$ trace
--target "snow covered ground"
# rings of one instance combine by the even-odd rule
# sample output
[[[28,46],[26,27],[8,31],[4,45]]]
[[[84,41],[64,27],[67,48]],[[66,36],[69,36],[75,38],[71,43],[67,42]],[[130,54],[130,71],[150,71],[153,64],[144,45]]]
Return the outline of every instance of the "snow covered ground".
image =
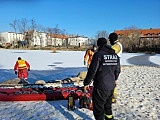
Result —
[[[119,80],[117,90],[118,88],[118,96],[117,103],[113,105],[113,115],[120,120],[156,120],[160,119],[160,114],[159,110],[160,98],[159,94],[160,88],[160,73],[160,54],[150,55],[151,54],[131,53],[122,53],[121,64],[124,65],[130,65],[134,67],[123,67]],[[43,80],[47,81],[67,78],[68,77],[76,76],[80,72],[86,70],[86,66],[83,65],[83,57],[85,53],[84,51],[57,51],[57,53],[53,53],[50,51],[45,51],[37,50],[39,51],[29,50],[5,50],[1,49],[0,52],[0,82],[11,79],[16,78],[13,69],[15,63],[17,59],[17,57],[21,57],[25,59],[29,62],[31,66],[31,70],[29,73],[29,82],[33,83],[37,80]],[[90,120],[94,119],[92,111],[85,109],[78,109],[78,101],[76,101],[76,107],[77,107],[75,111],[67,111],[67,100],[61,100],[59,101],[42,101],[20,102],[0,102],[0,119],[5,120],[26,120],[30,119],[35,120]],[[145,67],[147,66],[155,66],[153,67]],[[140,68],[139,65],[143,65]],[[138,65],[137,67],[134,65]]]

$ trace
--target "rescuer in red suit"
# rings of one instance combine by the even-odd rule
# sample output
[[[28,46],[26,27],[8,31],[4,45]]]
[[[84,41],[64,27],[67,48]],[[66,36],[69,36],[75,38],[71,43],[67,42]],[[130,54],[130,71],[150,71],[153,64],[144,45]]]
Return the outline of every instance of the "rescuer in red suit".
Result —
[[[23,78],[27,83],[28,75],[28,71],[30,71],[30,64],[25,60],[21,59],[21,57],[18,57],[18,60],[14,66],[14,70],[16,75],[18,74],[18,79],[19,77],[22,81]]]

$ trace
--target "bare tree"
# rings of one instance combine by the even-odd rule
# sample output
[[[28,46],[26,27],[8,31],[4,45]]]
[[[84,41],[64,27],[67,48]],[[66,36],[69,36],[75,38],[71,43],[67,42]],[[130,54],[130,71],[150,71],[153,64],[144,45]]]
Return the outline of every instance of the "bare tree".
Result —
[[[20,28],[23,28],[23,30],[20,30],[26,33],[24,34],[25,36],[25,40],[27,44],[27,47],[31,46],[32,41],[33,43],[34,36],[35,35],[33,35],[36,30],[37,26],[36,21],[33,19],[30,20],[24,19],[21,20]],[[26,23],[26,27],[25,25]]]
[[[124,33],[122,37],[120,37],[120,41],[122,44],[125,50],[126,48],[128,52],[129,50],[131,52],[137,49],[138,47],[139,49],[141,36],[141,32],[137,27],[133,26],[128,27],[124,28]]]
[[[27,31],[28,27],[28,20],[26,18],[22,18],[19,22],[19,31],[23,33],[23,34]]]
[[[18,22],[19,21],[15,19],[15,21],[14,19],[12,23],[9,23],[10,27],[13,28],[15,33],[17,32]]]
[[[13,44],[14,47],[17,43],[17,32],[16,34],[18,25],[18,20],[15,19],[15,21],[14,19],[12,23],[9,23],[10,27],[13,28],[15,33],[16,37],[13,41],[12,45]]]
[[[128,36],[130,39],[129,45],[130,43],[129,47],[130,51],[133,51],[133,49],[138,48],[139,48],[140,45],[139,44],[140,41],[139,41],[141,37],[141,33],[139,29],[137,27],[133,26],[129,27],[125,29],[129,31],[128,33]]]
[[[36,30],[37,26],[36,21],[33,19],[30,20],[31,25],[31,27],[30,25],[31,30]]]
[[[56,40],[59,34],[60,34],[60,29],[58,29],[58,25],[55,26],[54,28],[49,27],[47,28],[47,32],[48,32],[48,37],[50,37],[51,50],[52,49],[53,45],[56,46]],[[52,38],[54,38],[54,41],[53,40]],[[54,43],[53,42],[54,42]]]
[[[64,29],[59,31],[61,32],[60,33],[62,37],[62,45],[65,46],[67,45],[65,44],[67,44],[65,39],[66,33],[65,34],[66,30]]]
[[[60,34],[60,29],[58,29],[58,25],[56,23],[56,25],[53,29],[52,34],[53,32],[54,42],[54,46],[56,46],[56,40],[58,36],[59,32]]]
[[[51,37],[53,28],[48,27],[47,30],[47,42],[48,44],[46,45],[51,45],[51,49],[52,47],[52,38]]]
[[[138,28],[136,26],[132,25],[133,26],[125,27],[124,30],[137,30]]]
[[[108,38],[108,34],[107,31],[103,30],[102,31],[98,31],[96,37],[96,39],[103,37],[104,38]]]

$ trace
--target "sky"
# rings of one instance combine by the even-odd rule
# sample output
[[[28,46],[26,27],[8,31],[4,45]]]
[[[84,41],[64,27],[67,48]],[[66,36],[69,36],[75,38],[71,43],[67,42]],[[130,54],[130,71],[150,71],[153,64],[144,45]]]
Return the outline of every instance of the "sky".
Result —
[[[156,28],[160,28],[160,0],[0,0],[0,32],[15,31],[8,25],[16,19],[20,19],[25,18],[28,20],[34,19],[38,25],[39,24],[45,27],[55,27],[57,24],[59,29],[65,29],[67,34],[74,34],[83,35],[87,37],[91,38],[96,36],[98,31],[104,31],[104,29],[108,33],[114,32],[114,30],[121,30],[133,26],[142,29]]]

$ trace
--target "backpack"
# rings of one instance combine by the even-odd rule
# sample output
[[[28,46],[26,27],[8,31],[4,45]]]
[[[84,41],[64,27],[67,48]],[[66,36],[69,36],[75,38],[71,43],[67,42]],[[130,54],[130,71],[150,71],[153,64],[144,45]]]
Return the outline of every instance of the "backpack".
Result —
[[[90,109],[91,100],[90,95],[84,94],[84,95],[80,97],[79,102],[79,107],[81,108],[85,108]]]

